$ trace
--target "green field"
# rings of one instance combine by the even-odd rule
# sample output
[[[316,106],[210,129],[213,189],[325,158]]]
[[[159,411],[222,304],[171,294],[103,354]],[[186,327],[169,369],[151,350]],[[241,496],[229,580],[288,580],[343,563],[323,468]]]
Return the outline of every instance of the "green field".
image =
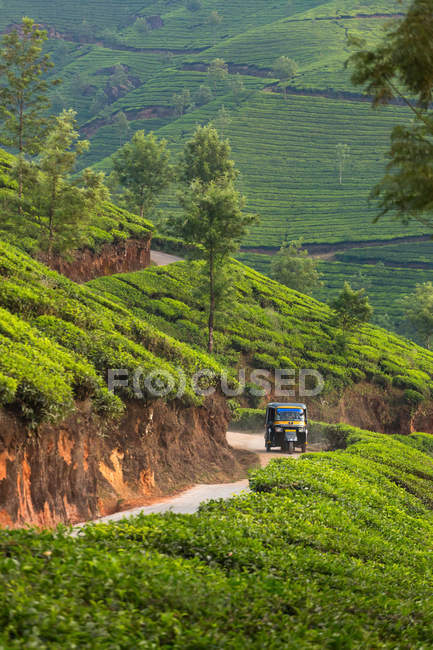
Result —
[[[413,265],[428,268],[433,268],[433,242],[427,241],[421,241],[419,242],[407,242],[395,244],[390,244],[380,247],[366,247],[354,248],[343,252],[339,252],[335,254],[336,259],[343,262],[366,263],[376,263],[380,261],[387,265],[391,265],[403,267]]]
[[[278,459],[249,477],[252,493],[203,505],[196,515],[161,515],[141,516],[110,524],[88,525],[73,538],[67,529],[39,532],[34,530],[0,531],[1,601],[0,644],[8,648],[158,648],[233,649],[328,648],[411,648],[419,650],[432,646],[433,605],[432,590],[433,535],[432,496],[433,466],[433,436],[425,434],[391,437],[342,426],[324,427],[330,440],[339,440],[346,450],[306,455],[300,460]]]

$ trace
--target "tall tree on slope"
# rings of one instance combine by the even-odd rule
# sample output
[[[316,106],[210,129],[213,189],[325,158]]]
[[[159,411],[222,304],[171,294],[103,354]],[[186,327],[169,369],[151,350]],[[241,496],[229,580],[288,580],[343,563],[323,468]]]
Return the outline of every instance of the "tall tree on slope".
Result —
[[[208,311],[208,351],[213,354],[214,344],[215,313],[221,293],[219,289],[226,264],[232,254],[238,250],[240,242],[247,232],[248,226],[256,220],[255,216],[244,212],[245,198],[237,191],[234,183],[238,175],[234,162],[230,157],[231,150],[228,142],[220,139],[217,131],[211,125],[197,128],[194,136],[186,145],[180,169],[180,177],[186,186],[179,196],[180,203],[184,209],[184,214],[172,222],[174,232],[188,242],[200,245],[203,252],[204,265],[203,270],[207,277],[209,306]]]
[[[43,45],[47,38],[46,32],[38,28],[30,18],[24,17],[20,26],[4,36],[2,40],[0,54],[0,112],[3,119],[0,135],[1,141],[4,145],[12,147],[18,151],[18,190],[20,207],[23,191],[23,167],[25,154],[33,155],[39,152],[50,123],[47,113],[50,104],[47,94],[50,87],[59,84],[58,80],[49,81],[43,77],[53,66],[49,56],[42,53]]]

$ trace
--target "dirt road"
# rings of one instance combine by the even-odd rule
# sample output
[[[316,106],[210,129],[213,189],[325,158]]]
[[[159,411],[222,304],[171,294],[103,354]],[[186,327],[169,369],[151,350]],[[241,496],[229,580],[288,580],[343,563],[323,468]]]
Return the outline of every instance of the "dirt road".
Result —
[[[183,260],[183,258],[158,251],[153,251],[152,249],[151,254],[151,261],[157,266],[166,266],[170,264],[178,262]]]
[[[198,485],[174,497],[166,498],[152,505],[121,512],[98,519],[94,523],[116,521],[142,513],[146,514],[161,513],[169,511],[176,513],[191,514],[197,511],[200,503],[219,498],[227,499],[248,490],[248,479],[233,483],[210,485]],[[266,465],[271,459],[288,456],[277,451],[270,453],[264,452],[264,441],[263,434],[249,434],[233,432],[228,432],[227,439],[232,448],[247,450],[257,453],[262,466]],[[301,453],[295,453],[291,457],[299,457]]]

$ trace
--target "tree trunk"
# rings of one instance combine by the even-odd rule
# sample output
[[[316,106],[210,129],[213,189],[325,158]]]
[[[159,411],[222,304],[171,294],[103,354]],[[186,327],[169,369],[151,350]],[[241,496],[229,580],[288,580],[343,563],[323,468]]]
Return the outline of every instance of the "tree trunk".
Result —
[[[19,214],[22,215],[22,206],[23,184],[23,126],[23,104],[24,103],[20,102],[19,115],[19,142],[18,146],[19,150],[19,156],[18,179],[18,206]]]
[[[209,262],[209,311],[208,334],[208,350],[209,354],[213,354],[214,342],[214,324],[215,302],[215,289],[214,266],[214,261],[213,252],[211,252]]]
[[[48,219],[48,229],[49,233],[48,250],[48,260],[50,264],[52,260],[53,251],[54,235],[54,213],[56,198],[56,181],[53,182],[51,201],[49,208]]]

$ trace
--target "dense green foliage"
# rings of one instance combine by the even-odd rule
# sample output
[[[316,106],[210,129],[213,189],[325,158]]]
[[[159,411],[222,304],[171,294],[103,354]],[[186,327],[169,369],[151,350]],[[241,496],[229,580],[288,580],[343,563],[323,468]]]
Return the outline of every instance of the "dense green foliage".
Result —
[[[141,516],[114,524],[86,526],[75,539],[66,532],[4,531],[0,532],[2,597],[0,642],[7,647],[78,647],[269,648],[423,648],[431,646],[433,531],[431,486],[433,478],[433,437],[424,433],[403,437],[384,436],[347,427],[338,427],[340,440],[348,449],[331,453],[307,454],[301,460],[281,459],[252,474],[250,482],[253,492],[225,501],[215,501],[203,506],[197,515],[163,515]]]
[[[327,306],[264,277],[239,263],[233,262],[229,270],[232,289],[222,311],[216,316],[215,333],[215,350],[222,363],[233,366],[243,361],[257,368],[315,368],[324,374],[327,389],[340,388],[365,379],[376,382],[382,386],[391,385],[429,395],[432,388],[433,357],[431,353],[384,330],[368,325],[363,326],[342,346],[341,332],[332,321],[332,312]],[[204,308],[204,297],[196,289],[199,262],[178,264],[94,280],[89,285],[105,298],[114,297],[140,317],[148,318],[155,326],[176,338],[201,349],[206,347],[206,312]]]
[[[308,255],[307,251],[301,248],[302,241],[293,241],[282,246],[278,252],[271,258],[270,275],[276,281],[300,292],[311,295],[316,288],[321,285],[320,276],[318,269],[318,261]]]
[[[374,309],[373,322],[386,328],[411,337],[416,333],[412,330],[408,330],[402,302],[403,297],[414,292],[416,285],[433,281],[432,245],[426,241],[410,244],[403,243],[393,245],[364,247],[335,253],[335,259],[342,261],[320,260],[318,269],[322,275],[323,285],[313,292],[315,299],[328,302],[337,296],[347,280],[356,289],[365,288]],[[261,273],[270,276],[272,256],[266,254],[240,252],[237,256],[238,259]]]
[[[95,251],[99,250],[103,244],[115,243],[131,238],[148,240],[153,230],[153,226],[149,221],[116,206],[110,202],[104,201],[92,215],[83,215],[85,222],[85,229],[81,231],[79,241],[81,246],[86,246]],[[18,227],[13,214],[4,209],[0,215],[0,238],[5,240],[31,253],[39,253],[41,246],[41,242],[44,238],[43,226],[38,224],[38,219],[28,218],[23,214]],[[0,149],[0,200],[4,206],[13,203],[16,197],[17,184],[12,175],[12,169],[16,163],[16,159],[11,155]]]
[[[373,311],[369,303],[368,297],[365,293],[365,289],[354,290],[349,283],[345,282],[343,289],[339,295],[329,304],[335,313],[335,317],[336,321],[344,331],[353,329],[363,323],[368,322],[371,318]]]
[[[0,406],[5,406],[36,426],[40,421],[62,418],[75,408],[74,400],[92,399],[96,412],[107,415],[118,415],[123,408],[119,398],[108,391],[106,386],[108,369],[122,368],[132,371],[142,367],[143,375],[157,369],[171,373],[176,381],[167,398],[175,398],[180,384],[179,369],[183,370],[187,377],[202,367],[219,370],[219,366],[211,359],[162,333],[143,319],[138,318],[117,302],[101,297],[89,288],[77,285],[33,260],[13,247],[0,242]],[[184,399],[186,403],[197,403],[199,399],[187,384]],[[122,389],[121,398],[134,398],[132,380],[129,387]],[[147,390],[142,387],[147,400],[151,398]]]
[[[430,34],[431,27],[429,17],[432,7],[431,0],[413,0],[404,18],[397,25],[390,25],[381,41],[372,48],[362,41],[358,43],[358,51],[350,58],[354,71],[352,77],[353,83],[366,89],[372,97],[373,107],[397,99],[403,99],[411,109],[413,119],[395,127],[392,132],[387,173],[375,187],[371,195],[378,200],[378,218],[385,214],[392,213],[405,225],[414,219],[431,228],[432,224],[430,213],[432,204],[431,173],[433,162],[433,113],[430,108],[433,92],[433,49]]]

